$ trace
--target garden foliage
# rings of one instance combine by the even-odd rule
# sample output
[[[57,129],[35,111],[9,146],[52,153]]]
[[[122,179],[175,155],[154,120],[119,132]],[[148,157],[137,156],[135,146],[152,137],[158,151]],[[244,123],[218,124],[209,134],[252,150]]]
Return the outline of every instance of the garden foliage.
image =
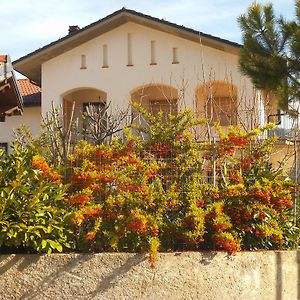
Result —
[[[293,223],[292,198],[295,187],[281,169],[274,169],[268,160],[275,139],[260,139],[261,134],[272,127],[270,125],[248,132],[231,127],[226,134],[216,124],[220,137],[218,142],[196,142],[192,129],[207,121],[196,119],[191,111],[186,111],[166,117],[161,114],[154,116],[138,105],[134,105],[147,121],[147,126],[134,126],[134,136],[128,129],[124,139],[114,139],[110,144],[93,145],[85,141],[78,143],[66,166],[59,166],[61,174],[72,174],[63,179],[68,184],[61,184],[62,178],[47,163],[44,157],[37,155],[31,147],[15,148],[12,154],[0,159],[0,247],[22,247],[28,251],[48,252],[70,247],[77,251],[99,252],[106,251],[147,252],[153,265],[158,251],[199,250],[223,250],[232,253],[240,250],[279,249],[298,247],[298,230]],[[138,137],[140,132],[148,137],[144,140]],[[64,172],[62,167],[68,168],[69,172]]]
[[[84,142],[79,144],[72,160],[74,166],[68,203],[74,207],[75,217],[73,221],[76,227],[77,243],[82,250],[95,251],[150,251],[150,261],[154,260],[157,251],[192,250],[224,250],[230,252],[242,250],[271,249],[282,249],[296,244],[297,235],[292,222],[292,197],[293,185],[280,168],[275,170],[268,160],[275,139],[262,140],[258,137],[265,131],[272,128],[271,125],[245,133],[239,128],[229,128],[227,135],[217,126],[221,138],[218,143],[196,142],[192,133],[192,128],[206,121],[195,119],[191,111],[185,111],[175,116],[168,116],[167,122],[162,122],[162,115],[153,116],[141,107],[136,105],[136,109],[148,120],[148,127],[136,126],[136,130],[144,132],[148,138],[144,141],[128,133],[126,141],[115,140],[111,145],[91,145]],[[213,168],[215,180],[211,179]]]
[[[31,146],[21,147],[16,144],[11,154],[5,157],[3,150],[0,154],[0,252],[48,252],[57,251],[62,252],[63,250],[71,247],[69,235],[71,231],[68,222],[69,213],[66,209],[64,202],[64,198],[66,195],[66,186],[61,184],[61,176],[50,168],[45,159],[37,154]]]

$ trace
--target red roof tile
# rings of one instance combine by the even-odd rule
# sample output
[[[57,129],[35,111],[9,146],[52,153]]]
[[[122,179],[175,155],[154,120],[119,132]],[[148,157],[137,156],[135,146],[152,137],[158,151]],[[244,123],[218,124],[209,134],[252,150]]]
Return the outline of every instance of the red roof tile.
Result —
[[[41,88],[38,86],[34,84],[28,79],[18,79],[18,83],[20,91],[21,94],[23,98],[24,106],[40,106],[41,104]]]
[[[32,83],[31,83],[29,79],[18,79],[18,82],[20,90],[22,96],[26,96],[34,94],[39,93],[41,92],[41,88],[36,85]]]
[[[0,62],[2,62],[6,63],[7,61],[7,55],[0,55]]]

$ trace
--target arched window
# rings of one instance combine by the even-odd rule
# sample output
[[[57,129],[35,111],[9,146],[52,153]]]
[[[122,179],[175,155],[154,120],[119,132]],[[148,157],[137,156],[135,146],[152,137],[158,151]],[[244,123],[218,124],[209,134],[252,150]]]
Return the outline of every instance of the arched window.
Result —
[[[197,112],[206,117],[212,120],[211,121],[220,123],[221,126],[236,125],[237,123],[237,88],[232,84],[227,82],[219,81],[211,81],[198,87],[196,90],[197,108]]]
[[[91,137],[95,140],[97,139],[101,140],[102,135],[105,134],[107,123],[106,105],[107,103],[107,94],[103,91],[92,88],[79,88],[65,93],[63,96],[63,103],[64,125],[67,129],[70,125],[70,120],[75,121],[78,126],[78,131],[82,138],[90,139]]]
[[[149,84],[151,85],[146,85],[136,89],[131,93],[131,100],[141,104],[153,114],[156,115],[161,111],[163,115],[164,120],[167,120],[167,114],[178,114],[178,92],[175,88],[161,84]]]

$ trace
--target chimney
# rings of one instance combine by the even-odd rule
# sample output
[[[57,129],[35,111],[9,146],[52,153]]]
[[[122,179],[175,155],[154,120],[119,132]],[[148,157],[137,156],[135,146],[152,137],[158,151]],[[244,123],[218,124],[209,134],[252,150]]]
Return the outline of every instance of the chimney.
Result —
[[[68,34],[71,35],[69,34],[73,34],[79,31],[80,29],[81,28],[77,25],[71,25],[73,26],[69,26]]]

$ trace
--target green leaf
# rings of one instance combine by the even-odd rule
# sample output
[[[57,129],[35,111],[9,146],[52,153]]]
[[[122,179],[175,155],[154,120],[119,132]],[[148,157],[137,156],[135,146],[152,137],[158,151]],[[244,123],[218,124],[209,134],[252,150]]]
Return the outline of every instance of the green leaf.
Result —
[[[58,252],[62,252],[63,249],[61,244],[58,242],[51,240],[47,240],[49,244],[52,249],[56,249]]]
[[[42,240],[41,247],[42,245],[42,249],[45,249],[47,245],[47,241],[46,240]]]

